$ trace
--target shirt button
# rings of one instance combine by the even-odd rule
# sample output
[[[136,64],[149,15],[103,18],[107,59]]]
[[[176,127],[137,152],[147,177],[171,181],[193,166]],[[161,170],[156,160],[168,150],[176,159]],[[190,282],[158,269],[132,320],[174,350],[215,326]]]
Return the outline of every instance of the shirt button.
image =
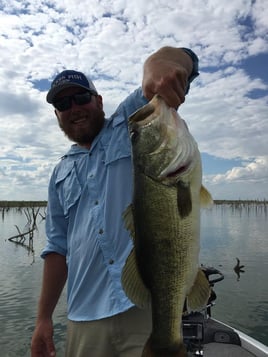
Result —
[[[104,230],[103,232],[103,229],[100,229],[99,232],[99,234],[103,234]]]
[[[100,204],[99,203],[96,199],[95,204],[96,205]]]
[[[112,260],[111,258],[109,261],[109,264],[113,264],[114,262],[113,258]]]

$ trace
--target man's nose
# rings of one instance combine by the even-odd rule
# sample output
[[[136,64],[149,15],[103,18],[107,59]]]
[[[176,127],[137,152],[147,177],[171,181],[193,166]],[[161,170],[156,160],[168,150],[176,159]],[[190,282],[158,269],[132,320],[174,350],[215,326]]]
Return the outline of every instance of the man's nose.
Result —
[[[77,104],[74,99],[73,97],[71,100],[71,109],[72,111],[76,111],[81,110],[81,105]]]

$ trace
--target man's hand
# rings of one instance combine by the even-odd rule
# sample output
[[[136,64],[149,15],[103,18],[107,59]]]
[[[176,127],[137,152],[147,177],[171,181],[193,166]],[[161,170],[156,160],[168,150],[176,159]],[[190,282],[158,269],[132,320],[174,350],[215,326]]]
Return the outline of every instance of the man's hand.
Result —
[[[152,55],[145,61],[142,88],[145,97],[150,101],[155,94],[160,95],[168,105],[176,109],[185,101],[185,94],[189,77],[193,69],[192,61],[189,55],[185,53],[182,49],[170,47],[163,47]]]
[[[52,357],[56,356],[53,338],[53,328],[52,315],[66,281],[67,275],[66,257],[56,253],[51,253],[45,256],[43,279],[41,293],[39,301],[36,326],[33,334],[31,348],[31,357]]]
[[[37,323],[36,326],[34,333],[32,337],[31,350],[31,357],[52,357],[56,356],[55,348],[53,340],[53,324],[51,319],[47,319],[49,320],[42,321]]]

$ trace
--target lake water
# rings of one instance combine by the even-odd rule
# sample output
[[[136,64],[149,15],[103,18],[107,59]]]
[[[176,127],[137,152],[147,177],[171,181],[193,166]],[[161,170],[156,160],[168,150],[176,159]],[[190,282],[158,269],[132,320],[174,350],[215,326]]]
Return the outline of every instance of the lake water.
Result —
[[[267,205],[248,205],[236,207],[228,205],[215,205],[212,209],[202,211],[201,243],[200,262],[205,265],[214,267],[222,272],[226,279],[216,284],[214,289],[217,295],[216,304],[212,310],[213,317],[228,323],[264,343],[268,346],[268,281],[267,277],[268,265],[268,228]],[[22,232],[27,220],[23,210],[11,209],[0,219],[0,329],[0,357],[9,357],[30,356],[30,341],[34,326],[37,303],[41,285],[42,269],[42,259],[38,256],[45,242],[44,223],[40,215],[37,220],[38,228],[34,235],[34,254],[23,247],[8,241],[9,236],[17,235],[16,224]],[[54,332],[58,357],[63,357],[66,316],[66,292],[64,291],[54,315]],[[233,269],[236,264],[236,256],[245,267],[239,279]],[[44,213],[44,208],[39,212]]]

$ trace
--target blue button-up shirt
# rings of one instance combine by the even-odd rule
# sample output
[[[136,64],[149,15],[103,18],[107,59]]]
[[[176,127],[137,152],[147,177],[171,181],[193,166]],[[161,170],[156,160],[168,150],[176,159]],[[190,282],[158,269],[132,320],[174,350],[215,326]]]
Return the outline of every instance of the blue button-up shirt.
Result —
[[[68,319],[76,321],[87,321],[107,317],[125,311],[133,305],[126,296],[121,285],[121,272],[132,246],[130,237],[124,226],[122,214],[131,201],[132,191],[132,178],[131,147],[128,133],[127,118],[136,110],[147,103],[140,88],[123,101],[109,120],[105,120],[104,127],[94,141],[90,150],[74,145],[55,168],[50,181],[46,222],[47,245],[42,253],[42,258],[53,251],[66,256],[68,267],[67,293],[68,299]]]

